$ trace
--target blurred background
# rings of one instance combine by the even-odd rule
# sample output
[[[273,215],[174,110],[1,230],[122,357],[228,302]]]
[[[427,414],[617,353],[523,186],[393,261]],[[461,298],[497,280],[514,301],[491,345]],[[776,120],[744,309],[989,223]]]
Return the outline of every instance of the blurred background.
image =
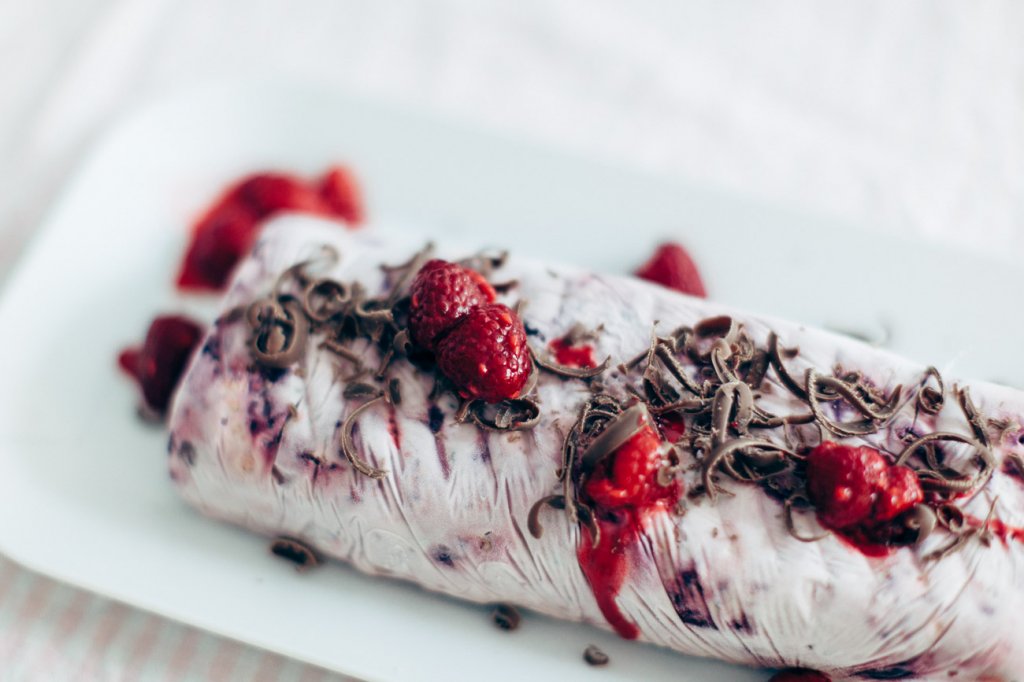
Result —
[[[90,144],[124,111],[157,95],[211,80],[269,78],[318,84],[633,167],[655,172],[877,231],[916,236],[1016,261],[1024,249],[1024,4],[1003,0],[971,2],[758,2],[739,0],[699,4],[669,0],[237,0],[0,0],[0,273],[5,273]],[[0,559],[0,671],[0,679],[333,679],[314,669],[211,637],[52,583]]]

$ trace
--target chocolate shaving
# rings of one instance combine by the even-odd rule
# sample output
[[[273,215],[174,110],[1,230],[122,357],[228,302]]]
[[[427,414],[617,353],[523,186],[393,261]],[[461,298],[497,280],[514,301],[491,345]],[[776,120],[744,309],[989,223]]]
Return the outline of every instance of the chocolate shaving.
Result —
[[[485,403],[481,401],[473,401],[468,413],[473,422],[483,428],[494,431],[515,431],[533,428],[540,422],[540,408],[538,403],[530,398],[518,398],[508,399],[496,404]]]
[[[270,548],[272,554],[283,559],[290,561],[298,572],[305,572],[319,565],[320,560],[316,552],[309,546],[300,540],[291,537],[279,536],[272,541]]]
[[[952,478],[934,468],[917,472],[923,486],[958,493],[972,493],[982,489],[991,477],[996,467],[996,461],[990,449],[978,440],[952,432],[934,432],[920,437],[908,444],[895,460],[897,465],[904,465],[910,457],[923,446],[935,442],[943,441],[961,443],[970,446],[976,450],[976,459],[980,461],[979,469],[972,478]]]
[[[312,281],[303,292],[302,303],[303,311],[314,322],[323,323],[346,311],[352,299],[352,292],[342,283],[329,279],[320,279]]]
[[[755,351],[749,365],[743,380],[753,389],[757,390],[762,384],[766,375],[770,362],[770,358],[768,352],[761,349]]]
[[[358,472],[376,480],[380,480],[387,476],[388,471],[371,466],[359,456],[353,440],[352,432],[359,415],[383,399],[383,396],[379,396],[358,407],[345,419],[341,431],[341,449],[346,458]]]
[[[818,385],[822,377],[813,368],[809,368],[806,373],[806,388],[805,393],[808,404],[818,423],[837,435],[843,437],[865,436],[877,432],[880,427],[878,423],[870,417],[858,422],[838,423],[832,420],[823,413],[819,401]]]
[[[785,461],[786,456],[796,456],[791,451],[784,447],[765,440],[745,437],[725,441],[715,446],[704,462],[703,471],[703,482],[708,495],[714,502],[719,492],[724,492],[713,480],[714,473],[721,466],[736,480],[758,480],[786,472]],[[748,456],[747,464],[752,463],[755,469],[762,469],[750,475],[744,475],[735,468],[732,461],[735,456],[746,451],[755,452],[759,450],[764,452]],[[758,455],[766,453],[778,453],[766,459],[758,459]],[[763,470],[773,465],[780,467],[776,470]]]
[[[503,250],[494,255],[489,255],[484,251],[479,252],[473,256],[460,260],[459,265],[475,271],[487,278],[492,274],[494,270],[501,268],[507,260],[509,253],[507,250]]]
[[[942,378],[940,374],[936,368],[930,366],[925,371],[924,377],[917,398],[917,404],[920,410],[931,415],[936,415],[941,411],[944,401],[944,386]],[[936,389],[928,385],[929,380],[933,380],[937,385]]]
[[[257,361],[264,365],[279,369],[287,368],[299,360],[305,350],[308,331],[308,322],[297,301],[289,298],[262,300],[250,306],[247,317],[253,329],[251,344],[251,350]]]
[[[422,267],[432,256],[434,249],[433,243],[428,243],[424,248],[415,254],[404,266],[404,271],[397,282],[393,286],[389,295],[385,301],[382,307],[388,309],[392,307],[402,294],[404,295],[405,289],[412,279]]]
[[[654,354],[661,362],[665,368],[679,383],[685,390],[698,396],[703,394],[702,388],[694,382],[690,378],[681,364],[674,354],[674,346],[663,340],[656,339],[654,350]]]
[[[281,295],[286,284],[291,280],[297,281],[300,287],[304,287],[311,278],[307,268],[320,262],[324,264],[322,269],[327,269],[334,266],[340,260],[340,254],[332,246],[325,244],[321,246],[321,253],[317,256],[306,259],[289,267],[280,274],[273,287],[273,294],[275,298]]]
[[[401,402],[400,382],[398,378],[392,378],[387,385],[387,391],[386,395],[390,404],[394,406],[399,406]]]
[[[577,501],[577,508],[579,519],[587,528],[592,540],[592,548],[598,547],[601,539],[601,533],[600,528],[590,507]]]
[[[933,508],[925,504],[918,504],[903,516],[903,523],[906,528],[914,533],[912,544],[916,545],[922,543],[934,530],[938,522],[937,513]]]
[[[527,527],[531,535],[536,539],[540,539],[543,534],[543,528],[539,521],[539,515],[545,506],[557,509],[564,509],[566,498],[562,495],[549,495],[539,500],[532,505],[527,517]]]
[[[597,463],[612,453],[624,443],[646,426],[650,426],[651,422],[647,409],[643,403],[637,403],[614,417],[600,433],[597,437],[592,440],[582,454],[580,468],[584,474],[592,472]]]
[[[342,345],[341,343],[333,339],[327,339],[320,344],[320,348],[327,350],[356,365],[358,369],[362,369],[362,359],[360,355]]]
[[[354,382],[346,385],[342,393],[343,397],[347,400],[357,399],[369,397],[377,397],[381,395],[381,391],[375,386],[371,384],[360,382]]]
[[[573,367],[562,365],[539,353],[531,347],[529,350],[535,364],[543,369],[559,376],[580,379],[589,379],[598,376],[610,366],[611,360],[610,356],[606,358],[600,365],[588,368],[584,367]]]
[[[517,609],[513,606],[505,604],[498,604],[492,610],[491,618],[494,623],[499,629],[506,631],[513,631],[517,629],[521,621],[521,617]]]
[[[778,338],[775,332],[770,332],[767,341],[770,364],[782,384],[796,397],[805,402],[809,401],[805,388],[796,381],[786,368],[782,360],[782,352],[788,352],[794,355],[799,351],[784,351],[779,345]],[[831,399],[833,395],[820,394],[816,397],[823,400]]]
[[[734,381],[720,385],[716,393],[712,405],[712,436],[715,443],[719,445],[725,442],[730,428],[735,429],[738,434],[745,434],[753,415],[754,404],[752,392],[747,384],[739,381]]]
[[[584,651],[583,655],[583,659],[588,665],[595,666],[603,666],[608,664],[610,660],[607,654],[595,645],[588,645]]]
[[[975,436],[980,443],[987,447],[989,443],[986,420],[981,416],[977,408],[972,401],[968,387],[962,387],[954,386],[954,392],[965,417]]]
[[[495,283],[491,285],[497,294],[506,294],[519,285],[519,280],[514,279],[505,282]]]
[[[810,504],[806,497],[799,491],[788,496],[784,503],[784,517],[787,530],[792,537],[802,542],[809,543],[820,541],[828,537],[831,533],[826,530],[821,533],[814,535],[803,535],[797,530],[795,520],[793,514],[793,507],[795,503],[799,501],[804,503],[808,507]]]

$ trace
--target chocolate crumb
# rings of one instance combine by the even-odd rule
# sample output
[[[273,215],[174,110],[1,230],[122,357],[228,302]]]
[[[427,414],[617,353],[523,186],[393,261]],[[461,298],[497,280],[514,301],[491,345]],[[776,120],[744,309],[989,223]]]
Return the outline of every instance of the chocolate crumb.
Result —
[[[394,377],[388,384],[387,388],[389,401],[393,406],[397,406],[401,404],[400,380]]]
[[[514,631],[520,626],[521,617],[517,609],[513,606],[505,604],[497,604],[492,611],[492,619],[495,625],[499,628],[506,631]]]
[[[196,457],[196,451],[194,445],[188,441],[182,441],[178,448],[178,455],[185,464],[190,467],[194,465]]]
[[[281,536],[274,539],[270,546],[271,553],[294,564],[296,571],[304,572],[319,565],[320,560],[316,553],[307,545],[298,539]]]
[[[583,659],[588,665],[595,666],[603,666],[608,664],[610,659],[609,659],[608,655],[595,645],[588,645],[583,654]]]
[[[442,428],[444,420],[444,414],[439,407],[435,405],[431,405],[428,410],[428,421],[429,427],[432,433],[437,434]]]

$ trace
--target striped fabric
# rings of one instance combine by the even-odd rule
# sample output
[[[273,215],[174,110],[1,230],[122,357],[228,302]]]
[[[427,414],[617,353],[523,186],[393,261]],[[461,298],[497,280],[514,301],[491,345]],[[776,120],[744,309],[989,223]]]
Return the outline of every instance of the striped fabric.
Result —
[[[0,556],[0,682],[107,682],[162,681],[340,682],[351,679],[209,634],[56,582],[29,571]]]

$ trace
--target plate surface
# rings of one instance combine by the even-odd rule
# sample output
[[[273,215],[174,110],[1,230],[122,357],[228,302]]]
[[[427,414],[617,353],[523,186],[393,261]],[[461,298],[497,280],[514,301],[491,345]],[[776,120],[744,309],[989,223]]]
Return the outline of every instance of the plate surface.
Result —
[[[629,271],[663,238],[679,238],[692,248],[715,299],[767,313],[889,338],[888,345],[957,374],[1024,384],[1024,366],[1004,366],[1024,337],[1024,320],[1007,312],[1021,289],[1014,266],[886,239],[829,222],[479,132],[317,90],[262,84],[196,89],[162,99],[118,122],[88,157],[12,277],[0,304],[0,328],[7,330],[0,365],[0,550],[30,568],[116,599],[249,643],[366,679],[522,680],[527,679],[764,680],[766,674],[693,659],[622,641],[597,630],[530,615],[521,630],[505,634],[490,625],[486,611],[385,580],[368,579],[336,564],[302,577],[268,555],[264,540],[201,518],[177,500],[166,479],[163,433],[134,419],[134,393],[113,367],[116,350],[140,337],[153,313],[172,309],[208,314],[213,301],[177,298],[170,286],[190,221],[226,181],[264,166],[314,173],[336,159],[352,164],[364,182],[374,229],[407,232],[412,240],[455,238],[466,243],[513,247],[530,254],[615,271]],[[590,670],[579,660],[587,643],[596,643],[612,656],[609,668]]]

